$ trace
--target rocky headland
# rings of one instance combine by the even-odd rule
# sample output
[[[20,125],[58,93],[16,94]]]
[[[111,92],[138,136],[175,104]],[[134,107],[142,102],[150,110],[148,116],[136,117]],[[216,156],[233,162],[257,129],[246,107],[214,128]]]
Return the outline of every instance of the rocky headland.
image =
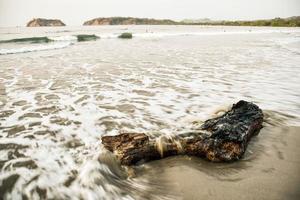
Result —
[[[35,18],[33,19],[27,23],[27,27],[34,27],[51,26],[65,26],[65,25],[61,20],[57,19],[47,19],[39,18]]]
[[[111,17],[109,18],[97,18],[90,20],[86,21],[83,25],[176,25],[180,23],[171,20],[163,19],[154,19],[142,18],[124,17]]]
[[[293,16],[295,17],[283,18],[278,18],[262,20],[242,21],[215,20],[211,20],[206,18],[204,19],[187,19],[179,22],[167,19],[155,19],[144,18],[122,17],[97,18],[90,20],[86,21],[83,25],[211,25],[234,26],[263,26],[286,27],[300,27],[300,16]]]

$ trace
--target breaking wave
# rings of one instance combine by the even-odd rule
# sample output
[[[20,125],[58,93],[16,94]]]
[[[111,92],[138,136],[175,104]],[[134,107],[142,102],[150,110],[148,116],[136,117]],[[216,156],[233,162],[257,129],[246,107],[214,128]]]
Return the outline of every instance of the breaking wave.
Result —
[[[73,44],[71,43],[73,42],[56,42],[58,43],[46,44],[42,44],[35,46],[29,46],[18,48],[4,49],[0,49],[0,55],[13,54],[21,53],[32,52],[39,51],[52,50],[65,48]]]
[[[15,48],[1,48],[0,51],[0,55],[13,54],[31,52],[48,50],[52,50],[65,48],[77,42],[91,41],[99,39],[100,37],[93,34],[93,35],[82,34],[80,35],[74,35],[76,36],[70,35],[63,36],[49,37],[37,37],[21,38],[17,38],[9,40],[4,40],[0,41],[0,43],[4,44],[13,43],[17,44],[18,43],[26,44],[30,44],[30,46],[24,46],[20,47],[16,46],[12,46]]]
[[[7,43],[29,43],[33,44],[40,43],[46,43],[53,42],[62,41],[66,42],[71,41],[75,42],[76,41],[80,42],[81,41],[95,40],[100,38],[100,37],[94,34],[81,34],[79,35],[68,35],[60,36],[48,37],[44,36],[42,37],[32,37],[20,38],[16,38],[8,40],[0,40],[0,44]]]

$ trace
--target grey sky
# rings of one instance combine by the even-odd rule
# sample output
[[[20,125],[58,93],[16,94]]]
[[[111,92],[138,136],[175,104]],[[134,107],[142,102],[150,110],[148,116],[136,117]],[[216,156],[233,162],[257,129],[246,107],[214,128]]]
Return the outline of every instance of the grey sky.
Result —
[[[141,0],[0,0],[0,26],[23,26],[31,19],[35,17],[50,18],[57,18],[62,20],[68,25],[80,25],[86,20],[98,17],[123,16],[158,18],[167,18],[177,20],[188,18],[234,19],[258,19],[280,17],[286,17],[300,15],[300,0],[147,0],[149,1]]]

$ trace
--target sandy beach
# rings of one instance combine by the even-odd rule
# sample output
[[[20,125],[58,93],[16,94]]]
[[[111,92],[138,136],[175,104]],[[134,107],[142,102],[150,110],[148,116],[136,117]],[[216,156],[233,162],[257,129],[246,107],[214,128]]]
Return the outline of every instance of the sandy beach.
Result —
[[[155,186],[160,185],[164,185],[164,187],[158,187],[158,191],[171,198],[177,199],[192,200],[206,199],[217,200],[248,200],[252,199],[271,200],[283,200],[281,199],[294,200],[299,199],[300,195],[300,152],[299,154],[300,131],[300,127],[288,127],[276,128],[266,127],[261,132],[250,144],[244,159],[238,162],[226,164],[211,163],[197,158],[192,158],[184,156],[172,157],[146,164],[145,169],[141,171],[141,176],[150,180],[149,183]]]
[[[300,167],[299,141],[300,107],[299,101],[300,59],[300,28],[198,26],[129,26],[86,26],[82,27],[0,28],[0,44],[0,191],[3,199],[88,199],[123,200],[142,199],[161,200],[182,199],[186,200],[201,199],[209,200],[222,199],[268,199],[299,199]],[[264,126],[259,135],[251,140],[245,156],[242,160],[230,164],[211,163],[199,158],[177,157],[151,162],[128,169],[128,175],[106,152],[101,142],[102,136],[113,135],[123,132],[140,133],[156,136],[165,136],[191,132],[205,120],[225,111],[239,100],[249,101],[260,107],[264,113]],[[79,35],[97,35],[97,40],[84,41],[78,40]],[[119,35],[125,32],[132,32],[133,39],[120,39]]]

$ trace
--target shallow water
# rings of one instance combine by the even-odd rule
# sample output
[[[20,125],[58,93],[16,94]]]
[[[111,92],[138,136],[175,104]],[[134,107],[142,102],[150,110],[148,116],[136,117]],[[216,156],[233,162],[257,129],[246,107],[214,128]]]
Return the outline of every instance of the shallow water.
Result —
[[[189,187],[182,184],[185,176],[199,178],[191,183],[202,187],[218,185],[214,190],[202,189],[196,192],[204,191],[205,197],[221,200],[219,184],[231,187],[224,173],[234,174],[228,178],[236,181],[238,185],[248,179],[245,175],[252,174],[270,179],[276,175],[284,181],[290,179],[299,184],[299,177],[292,174],[299,174],[299,156],[282,161],[280,158],[298,151],[295,141],[299,141],[298,131],[280,128],[300,125],[300,28],[217,27],[181,26],[105,26],[103,27],[19,28],[0,28],[0,40],[30,37],[42,37],[55,38],[55,42],[44,44],[23,43],[19,44],[0,44],[0,126],[0,178],[2,182],[0,193],[7,199],[20,199],[24,197],[31,199],[49,198],[62,199],[153,199],[196,198],[187,194]],[[270,153],[273,157],[269,160],[254,156],[246,156],[244,160],[230,165],[216,165],[194,158],[178,158],[146,164],[133,169],[122,169],[102,147],[100,139],[103,134],[116,134],[123,131],[144,132],[151,134],[176,134],[187,131],[193,128],[194,121],[202,121],[227,108],[240,99],[251,101],[259,105],[265,112],[265,128],[248,148],[255,155]],[[102,38],[96,41],[80,42],[74,41],[74,34],[96,34]],[[264,199],[274,199],[291,191],[291,199],[298,197],[297,189],[279,190],[274,195]],[[267,168],[270,163],[281,165],[288,164],[289,172],[284,172],[283,168],[276,168],[269,173],[256,172],[271,169]],[[134,38],[130,40],[123,40],[116,37],[123,32],[133,32]],[[289,148],[281,148],[281,139],[287,131],[292,138],[284,142]],[[179,179],[173,176],[182,168],[188,173]],[[263,185],[267,188],[281,186],[267,180]],[[155,174],[167,174],[159,179],[155,179]],[[253,178],[252,187],[260,180]],[[168,173],[169,165],[176,167]],[[173,183],[183,187],[181,192]],[[229,197],[236,191],[228,190]],[[286,182],[282,182],[286,186],[291,186]]]

